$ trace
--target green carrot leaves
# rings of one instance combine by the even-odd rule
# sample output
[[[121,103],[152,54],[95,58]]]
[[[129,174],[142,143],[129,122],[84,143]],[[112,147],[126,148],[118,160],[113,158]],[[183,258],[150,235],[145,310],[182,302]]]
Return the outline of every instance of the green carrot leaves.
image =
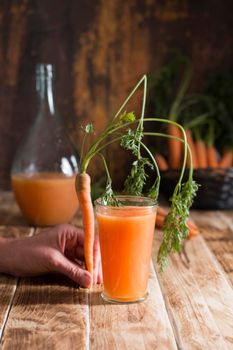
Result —
[[[149,160],[148,158],[143,158],[141,157],[133,162],[133,165],[131,171],[126,180],[124,185],[125,187],[125,193],[129,194],[130,195],[134,195],[138,196],[142,195],[144,185],[148,176],[146,172],[145,167],[146,165],[153,169],[153,165],[152,164]]]
[[[119,120],[122,122],[131,122],[135,121],[136,117],[134,113],[135,112],[128,112],[127,114],[126,110],[121,116],[120,114]]]
[[[127,133],[122,136],[121,139],[120,144],[124,149],[132,151],[132,154],[136,156],[138,155],[140,142],[143,136],[142,132],[140,131],[133,131],[132,129],[128,129]]]
[[[165,222],[163,228],[163,240],[160,246],[157,259],[161,271],[164,271],[167,266],[168,262],[168,256],[171,252],[175,252],[180,251],[183,241],[187,238],[188,232],[188,228],[186,225],[186,221],[189,215],[189,210],[193,202],[195,196],[198,189],[198,186],[195,181],[189,179],[182,187],[180,191],[177,194],[176,188],[171,199],[172,205],[171,210],[165,219]]]
[[[113,191],[112,188],[112,182],[107,182],[107,184],[104,192],[102,196],[101,195],[102,204],[105,205],[119,206],[119,202],[115,196]]]

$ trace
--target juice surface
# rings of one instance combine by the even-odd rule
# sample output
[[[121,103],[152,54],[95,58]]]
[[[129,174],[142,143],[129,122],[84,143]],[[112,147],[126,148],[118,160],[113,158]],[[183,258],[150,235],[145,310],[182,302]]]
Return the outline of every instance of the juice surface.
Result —
[[[156,213],[150,209],[142,208],[129,208],[118,209],[112,216],[110,210],[109,215],[97,213],[97,219],[100,239],[101,255],[103,271],[104,289],[104,293],[108,298],[120,301],[133,301],[144,297],[147,291],[148,278],[149,274],[152,245],[155,223]]]
[[[39,173],[27,175],[23,174],[12,175],[12,186],[17,201],[22,212],[29,223],[39,225],[53,225],[69,221],[75,213],[78,207],[78,201],[75,189],[75,176],[68,177],[59,173]]]

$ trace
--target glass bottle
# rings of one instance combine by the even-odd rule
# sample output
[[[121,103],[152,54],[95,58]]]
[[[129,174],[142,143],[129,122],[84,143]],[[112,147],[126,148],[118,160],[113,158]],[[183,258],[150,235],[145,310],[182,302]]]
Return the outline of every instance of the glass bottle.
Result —
[[[36,67],[36,88],[38,100],[37,114],[34,122],[26,138],[19,149],[15,157],[12,168],[11,176],[12,186],[16,200],[23,214],[29,223],[37,225],[53,225],[69,221],[75,213],[78,207],[78,202],[75,190],[75,176],[79,169],[79,158],[72,146],[65,132],[60,118],[56,108],[54,97],[54,67],[50,64],[38,64]]]

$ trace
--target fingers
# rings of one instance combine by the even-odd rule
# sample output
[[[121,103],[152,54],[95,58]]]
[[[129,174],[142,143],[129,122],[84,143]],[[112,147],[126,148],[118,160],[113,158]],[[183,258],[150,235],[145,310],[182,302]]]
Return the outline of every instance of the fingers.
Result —
[[[63,271],[58,271],[66,274],[70,278],[84,287],[88,287],[90,284],[90,274],[82,269],[74,260],[84,261],[84,250],[83,246],[84,236],[83,230],[74,226],[66,224],[62,224],[54,227],[54,231],[57,235],[57,239],[58,247],[60,252],[63,257],[63,264],[58,267]],[[94,267],[93,272],[93,284],[102,283],[102,270],[101,263],[99,241],[97,236],[94,241],[93,252],[93,263]],[[88,274],[87,281],[85,281],[86,276],[85,272]]]
[[[62,273],[81,286],[86,288],[90,287],[91,283],[91,276],[89,272],[85,270],[84,270],[80,267],[76,263],[71,261],[61,254],[58,254],[60,255],[56,257],[56,261],[54,261],[54,270],[57,272]]]
[[[84,234],[82,229],[81,231],[81,229],[68,224],[63,224],[61,225],[55,226],[53,229],[53,235],[57,237],[56,241],[58,248],[61,252],[67,256],[72,259],[78,258],[79,260],[83,259],[83,254]]]
[[[67,224],[63,224],[54,227],[54,230],[58,232],[58,240],[59,246],[63,252],[66,250],[72,250],[77,244],[82,245],[83,245],[84,238],[83,235],[84,235],[83,230],[74,226]]]

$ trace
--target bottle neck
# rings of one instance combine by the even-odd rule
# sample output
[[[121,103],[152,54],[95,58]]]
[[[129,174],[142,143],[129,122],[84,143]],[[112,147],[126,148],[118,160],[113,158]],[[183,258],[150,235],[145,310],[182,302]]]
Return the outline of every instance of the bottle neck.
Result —
[[[54,91],[53,80],[53,78],[51,77],[38,76],[36,79],[36,86],[39,110],[45,110],[51,114],[51,115],[55,115]]]
[[[53,65],[49,64],[37,64],[36,69],[36,89],[37,93],[38,103],[39,112],[45,112],[45,114],[49,114],[53,116],[55,115],[56,111],[54,97],[54,69]]]

